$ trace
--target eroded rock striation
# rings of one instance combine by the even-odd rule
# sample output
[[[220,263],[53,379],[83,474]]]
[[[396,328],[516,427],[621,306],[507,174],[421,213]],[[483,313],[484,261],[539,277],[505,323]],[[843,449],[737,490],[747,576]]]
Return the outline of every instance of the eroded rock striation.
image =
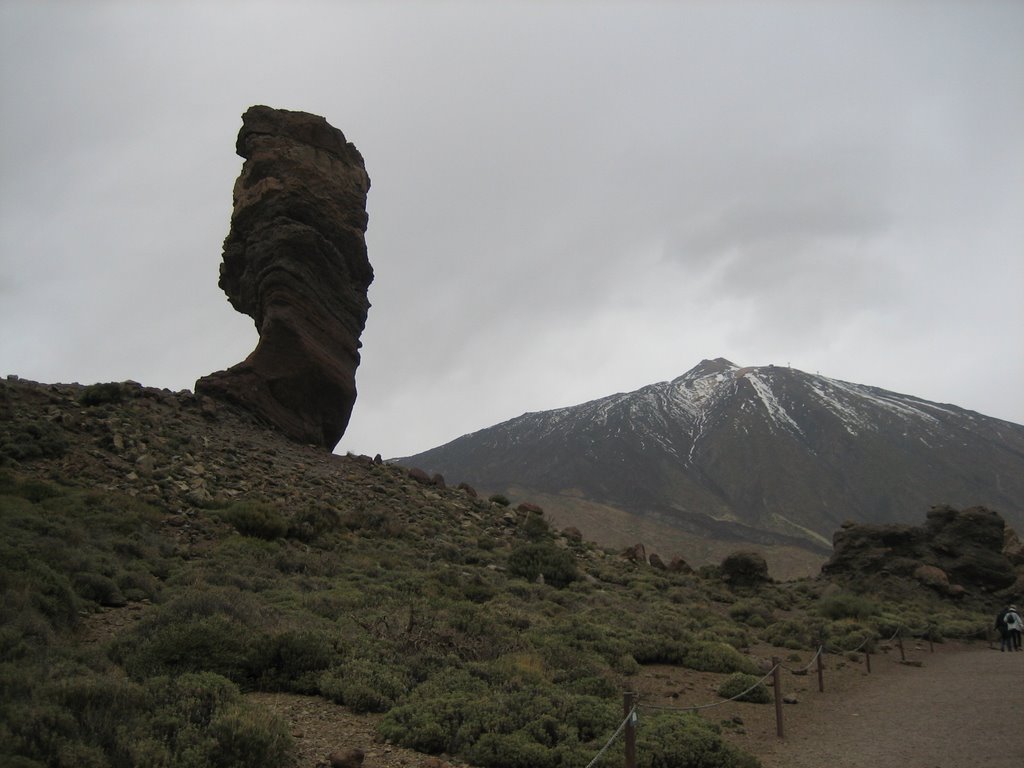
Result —
[[[242,405],[296,440],[333,449],[346,430],[356,398],[355,373],[360,360],[360,340],[369,308],[367,293],[373,277],[364,237],[367,225],[366,200],[370,184],[360,152],[321,116],[254,105],[246,111],[235,149],[245,161],[233,191],[234,204],[230,230],[224,244],[219,284],[235,309],[252,317],[260,337],[256,348],[243,362],[197,380],[195,392]]]

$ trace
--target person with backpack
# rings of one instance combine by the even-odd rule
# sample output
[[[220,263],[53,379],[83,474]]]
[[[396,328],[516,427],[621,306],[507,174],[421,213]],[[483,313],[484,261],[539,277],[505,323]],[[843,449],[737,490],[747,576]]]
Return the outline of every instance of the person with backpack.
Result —
[[[1018,612],[1015,605],[1010,605],[1003,615],[1004,622],[1009,639],[1009,646],[1011,650],[1018,651],[1022,651],[1022,631],[1024,631],[1024,621]]]
[[[1004,652],[1008,650],[1012,650],[1012,640],[1006,618],[1009,613],[1009,606],[997,613],[995,621],[995,628],[998,632],[1000,637],[1000,651]]]

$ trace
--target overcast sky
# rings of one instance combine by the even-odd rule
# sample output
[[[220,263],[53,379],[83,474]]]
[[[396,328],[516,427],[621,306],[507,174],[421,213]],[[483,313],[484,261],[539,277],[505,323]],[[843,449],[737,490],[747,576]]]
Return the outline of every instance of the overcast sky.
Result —
[[[567,406],[676,377],[706,358],[725,357],[740,365],[783,365],[957,405],[1020,424],[1024,414],[1024,2],[471,2],[117,2],[0,0],[0,372],[51,383],[133,379],[149,386],[190,390],[198,377],[241,361],[258,341],[252,319],[234,311],[217,285],[222,241],[228,230],[232,187],[242,165],[233,148],[242,112],[254,103],[321,114],[360,149],[371,178],[367,240],[374,278],[353,419],[337,450],[397,457],[418,452],[527,412]]]

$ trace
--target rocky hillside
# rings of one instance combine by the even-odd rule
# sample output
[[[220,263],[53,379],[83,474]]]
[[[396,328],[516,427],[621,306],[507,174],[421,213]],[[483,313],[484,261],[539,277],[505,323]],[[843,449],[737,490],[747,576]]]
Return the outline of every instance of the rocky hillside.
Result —
[[[498,492],[513,492],[539,497],[561,522],[577,525],[594,540],[647,537],[647,544],[675,541],[689,558],[702,559],[693,550],[695,540],[744,541],[827,553],[832,532],[848,519],[869,523],[908,522],[933,505],[986,506],[999,511],[1014,527],[1024,527],[1024,427],[952,406],[781,367],[739,367],[724,359],[706,360],[679,378],[567,408],[527,414],[399,461]]]
[[[979,582],[980,569],[947,566],[950,589],[919,589],[938,569],[911,574],[909,597],[895,602],[881,589],[865,596],[820,579],[776,584],[756,553],[737,554],[697,573],[647,557],[639,547],[628,558],[549,525],[546,514],[530,504],[509,505],[369,457],[339,456],[289,439],[241,407],[194,394],[151,389],[132,383],[46,385],[12,379],[0,382],[0,672],[5,685],[0,710],[0,765],[171,765],[404,768],[462,764],[498,768],[512,764],[551,768],[590,762],[622,720],[622,691],[636,689],[653,701],[706,703],[737,680],[754,682],[775,655],[808,663],[823,638],[839,651],[892,635],[900,626],[931,627],[942,637],[985,637],[995,600],[1019,599],[1021,581],[1010,585],[996,546],[1001,519],[984,514],[982,534],[966,553],[999,579]],[[713,763],[724,768],[755,768],[758,740],[737,727],[724,734],[700,720],[651,711],[639,748],[654,764]],[[942,530],[951,535],[972,521],[952,514]],[[728,714],[754,723],[758,704]],[[875,557],[882,542],[855,549]],[[932,550],[910,553],[925,563]]]
[[[199,514],[201,509],[241,499],[258,499],[290,509],[302,509],[319,502],[369,513],[382,507],[420,517],[431,512],[417,491],[407,499],[400,489],[418,486],[403,471],[363,458],[335,456],[318,447],[295,442],[242,407],[190,393],[147,388],[133,382],[96,384],[43,384],[10,378],[0,383],[0,462],[39,478],[125,494],[166,512],[163,526],[180,531],[180,539],[193,546],[212,536],[210,517]]]

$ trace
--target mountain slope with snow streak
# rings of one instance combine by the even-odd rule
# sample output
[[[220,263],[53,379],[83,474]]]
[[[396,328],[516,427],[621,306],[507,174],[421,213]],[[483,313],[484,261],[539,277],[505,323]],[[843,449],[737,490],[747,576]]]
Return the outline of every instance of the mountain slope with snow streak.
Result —
[[[741,367],[721,358],[705,361],[676,379],[570,407],[523,415],[400,461],[493,492],[533,493],[546,499],[585,499],[697,535],[761,544],[794,544],[821,552],[828,549],[832,532],[846,519],[868,522],[911,522],[934,504],[985,505],[997,510],[1019,530],[1024,528],[1024,427],[952,406],[782,367]],[[600,530],[583,533],[601,542]]]

